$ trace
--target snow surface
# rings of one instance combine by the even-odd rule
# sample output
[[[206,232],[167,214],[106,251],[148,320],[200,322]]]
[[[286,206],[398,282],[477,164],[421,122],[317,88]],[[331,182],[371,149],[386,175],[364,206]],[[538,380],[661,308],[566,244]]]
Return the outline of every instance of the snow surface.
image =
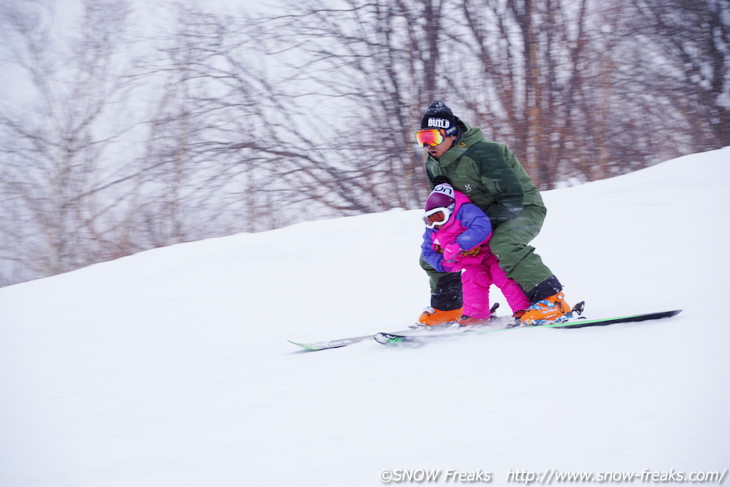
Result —
[[[0,487],[62,486],[378,486],[382,469],[413,468],[492,472],[493,485],[506,485],[510,470],[613,471],[725,469],[730,466],[730,320],[726,312],[729,285],[730,148],[684,157],[621,177],[545,193],[550,214],[535,246],[566,286],[569,303],[585,298],[590,317],[685,308],[678,317],[663,321],[578,330],[525,329],[436,342],[416,349],[381,346],[373,341],[322,352],[301,352],[286,339],[309,341],[402,329],[429,303],[427,281],[417,263],[422,227],[419,211],[397,211],[302,224],[264,233],[236,235],[154,250],[58,276],[0,289]]]

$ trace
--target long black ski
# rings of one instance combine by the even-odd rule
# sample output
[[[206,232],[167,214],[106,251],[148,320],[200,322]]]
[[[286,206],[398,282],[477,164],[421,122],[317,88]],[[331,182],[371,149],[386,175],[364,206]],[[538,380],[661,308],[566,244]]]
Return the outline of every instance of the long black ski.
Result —
[[[672,317],[680,313],[683,310],[675,310],[641,314],[637,314],[612,318],[584,319],[571,320],[563,323],[553,323],[542,325],[526,327],[510,327],[493,329],[474,329],[464,328],[453,331],[427,334],[421,333],[397,333],[381,332],[374,335],[373,337],[378,343],[385,344],[395,344],[407,342],[421,342],[433,339],[459,336],[464,335],[474,335],[507,330],[530,328],[579,328],[595,326],[603,326],[624,323],[629,323],[660,319]]]

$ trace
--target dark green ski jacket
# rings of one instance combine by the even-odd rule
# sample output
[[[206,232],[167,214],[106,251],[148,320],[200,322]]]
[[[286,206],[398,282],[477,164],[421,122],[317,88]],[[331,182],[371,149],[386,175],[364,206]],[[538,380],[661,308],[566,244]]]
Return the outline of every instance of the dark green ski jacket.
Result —
[[[449,178],[454,188],[464,193],[489,216],[494,226],[509,220],[520,214],[525,206],[532,205],[545,209],[544,204],[539,191],[512,151],[504,145],[486,140],[481,129],[464,125],[466,130],[451,149],[438,160],[429,155],[426,161],[427,174],[432,188],[434,176],[443,175]]]

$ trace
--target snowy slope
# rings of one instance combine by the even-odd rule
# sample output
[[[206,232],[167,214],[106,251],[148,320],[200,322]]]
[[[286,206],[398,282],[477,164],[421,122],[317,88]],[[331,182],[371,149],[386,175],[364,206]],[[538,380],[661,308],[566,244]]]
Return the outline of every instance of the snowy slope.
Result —
[[[630,175],[546,193],[549,217],[535,246],[564,283],[569,302],[586,299],[591,317],[682,308],[684,312],[672,320],[581,330],[526,329],[434,343],[417,349],[388,348],[371,341],[346,348],[313,353],[300,352],[285,339],[314,340],[404,328],[428,303],[427,282],[417,263],[422,228],[419,211],[400,211],[307,223],[260,234],[244,234],[150,251],[59,276],[0,289],[0,487],[67,486],[378,486],[382,469],[412,468],[491,472],[493,485],[506,485],[510,471],[557,469],[561,471],[721,470],[730,466],[729,319],[722,310],[728,294],[730,148],[676,159]]]

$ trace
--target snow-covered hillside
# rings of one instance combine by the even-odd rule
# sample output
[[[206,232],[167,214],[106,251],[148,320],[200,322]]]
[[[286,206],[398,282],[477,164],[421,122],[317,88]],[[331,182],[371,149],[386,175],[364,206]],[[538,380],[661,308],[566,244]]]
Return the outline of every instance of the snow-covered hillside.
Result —
[[[0,289],[0,485],[4,487],[221,486],[378,486],[382,470],[413,469],[490,473],[491,486],[519,482],[516,471],[651,472],[721,470],[730,467],[730,320],[725,312],[729,287],[730,148],[673,160],[629,175],[544,194],[550,213],[535,247],[564,283],[569,302],[586,299],[589,317],[684,308],[684,312],[671,320],[580,330],[530,329],[449,340],[414,349],[381,346],[371,341],[345,348],[311,353],[300,351],[285,340],[315,340],[405,328],[428,303],[428,283],[417,263],[422,227],[419,211],[398,211],[302,224],[269,232],[202,241],[147,252],[59,276]],[[436,484],[461,483],[442,476]]]

